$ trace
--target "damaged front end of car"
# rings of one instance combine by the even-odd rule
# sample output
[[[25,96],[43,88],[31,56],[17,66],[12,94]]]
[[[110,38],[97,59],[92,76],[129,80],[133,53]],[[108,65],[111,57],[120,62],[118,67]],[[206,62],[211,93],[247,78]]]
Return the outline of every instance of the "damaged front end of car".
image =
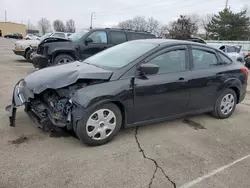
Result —
[[[69,65],[66,64],[37,71],[28,76],[17,83],[14,88],[11,105],[7,106],[5,109],[8,113],[10,122],[10,126],[15,127],[16,112],[17,108],[23,105],[25,106],[25,111],[33,121],[37,122],[40,128],[47,130],[51,130],[56,127],[67,127],[67,129],[73,129],[73,122],[77,122],[71,118],[74,117],[73,112],[75,108],[79,108],[79,104],[76,102],[74,97],[77,91],[88,86],[108,81],[113,72],[78,62],[76,62]]]
[[[16,112],[17,108],[23,105],[25,106],[25,111],[34,122],[38,123],[39,127],[44,130],[52,130],[56,127],[67,127],[68,129],[72,129],[73,124],[72,117],[72,110],[78,106],[72,99],[72,98],[77,90],[86,87],[86,86],[102,82],[102,80],[91,80],[85,79],[87,80],[79,80],[75,83],[71,85],[62,88],[56,89],[47,89],[39,94],[35,94],[30,90],[26,86],[25,80],[20,80],[17,84],[14,89],[13,95],[12,104],[6,107],[5,109],[9,114],[10,126],[15,127]]]

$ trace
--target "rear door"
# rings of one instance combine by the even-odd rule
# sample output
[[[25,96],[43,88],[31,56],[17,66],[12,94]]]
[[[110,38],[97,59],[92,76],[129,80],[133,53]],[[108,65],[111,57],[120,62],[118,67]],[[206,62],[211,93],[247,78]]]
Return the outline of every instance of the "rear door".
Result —
[[[226,61],[224,64],[221,59],[221,58],[215,50],[209,48],[193,45],[189,49],[191,60],[192,79],[188,83],[191,89],[191,92],[189,104],[189,109],[194,110],[199,110],[207,108],[212,108],[218,95],[219,87],[223,84],[227,77],[227,68]]]
[[[109,32],[110,36],[110,41],[112,44],[113,45],[117,45],[127,41],[127,37],[125,33],[126,32],[120,31],[112,31],[112,30]]]

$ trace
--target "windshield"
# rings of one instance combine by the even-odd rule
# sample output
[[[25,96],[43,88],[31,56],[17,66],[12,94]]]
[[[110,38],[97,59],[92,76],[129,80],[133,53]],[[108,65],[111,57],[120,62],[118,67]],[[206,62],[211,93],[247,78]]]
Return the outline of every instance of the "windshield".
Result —
[[[41,41],[42,41],[47,38],[51,35],[51,33],[47,33],[41,37],[40,40]]]
[[[88,30],[83,30],[85,31],[78,32],[73,34],[68,38],[73,41],[77,41],[83,37],[83,36],[89,32]]]
[[[141,56],[156,47],[157,47],[157,44],[148,43],[144,42],[133,41],[131,42],[127,42],[108,49],[97,54],[89,58],[84,61],[86,63],[95,65],[103,67],[118,68],[118,69],[123,67],[127,65]]]

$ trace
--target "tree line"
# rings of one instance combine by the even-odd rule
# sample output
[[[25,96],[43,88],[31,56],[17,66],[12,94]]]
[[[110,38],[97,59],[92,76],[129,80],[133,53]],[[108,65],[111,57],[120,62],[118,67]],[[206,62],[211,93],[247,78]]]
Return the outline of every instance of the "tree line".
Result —
[[[127,29],[145,31],[155,34],[159,37],[177,39],[182,39],[189,38],[193,36],[201,37],[205,39],[216,40],[250,40],[250,15],[246,8],[241,11],[236,13],[231,10],[227,8],[214,15],[208,15],[202,18],[195,14],[191,15],[182,15],[176,20],[166,25],[162,24],[157,20],[151,17],[149,19],[139,16],[121,22],[116,26],[123,29]],[[204,30],[202,32],[198,30]]]
[[[60,32],[64,32],[73,33],[76,31],[75,21],[72,19],[67,20],[65,24],[60,19],[53,21],[53,22],[52,26],[49,20],[43,17],[38,22],[38,28],[37,28],[33,25],[28,23],[26,31],[28,33],[34,34],[35,33],[39,33],[39,29],[43,35],[46,33],[51,32],[53,26],[54,31]]]
[[[234,12],[228,8],[227,8],[213,15],[208,15],[201,17],[197,14],[189,15],[180,15],[178,19],[167,24],[163,24],[159,21],[153,18],[154,17],[146,18],[141,16],[137,16],[131,19],[122,21],[115,26],[119,28],[150,32],[161,38],[183,39],[193,37],[191,36],[201,37],[208,40],[250,40],[250,12],[248,12],[246,8],[239,12]],[[60,32],[75,32],[75,22],[73,19],[67,20],[65,24],[60,20],[55,20],[51,27],[50,21],[45,18],[41,18],[38,23],[38,26],[43,35],[44,33],[50,32],[53,25],[54,30]]]

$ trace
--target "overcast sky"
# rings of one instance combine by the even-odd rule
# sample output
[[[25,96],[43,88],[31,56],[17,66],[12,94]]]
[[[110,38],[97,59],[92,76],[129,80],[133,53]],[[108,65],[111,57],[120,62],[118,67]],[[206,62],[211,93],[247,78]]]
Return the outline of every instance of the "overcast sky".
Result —
[[[191,14],[195,13],[202,15],[216,13],[224,8],[226,0],[70,0],[0,0],[0,21],[4,21],[4,10],[7,10],[7,20],[9,21],[27,24],[29,19],[32,24],[37,25],[37,21],[42,17],[45,17],[51,21],[56,19],[60,19],[64,21],[71,18],[75,20],[77,29],[89,27],[91,12],[95,12],[95,18],[93,22],[94,27],[102,27],[114,25],[120,21],[128,19],[137,16],[153,17],[165,24],[177,18],[181,14]],[[233,11],[239,11],[246,5],[250,6],[250,0],[228,0],[228,4]]]

